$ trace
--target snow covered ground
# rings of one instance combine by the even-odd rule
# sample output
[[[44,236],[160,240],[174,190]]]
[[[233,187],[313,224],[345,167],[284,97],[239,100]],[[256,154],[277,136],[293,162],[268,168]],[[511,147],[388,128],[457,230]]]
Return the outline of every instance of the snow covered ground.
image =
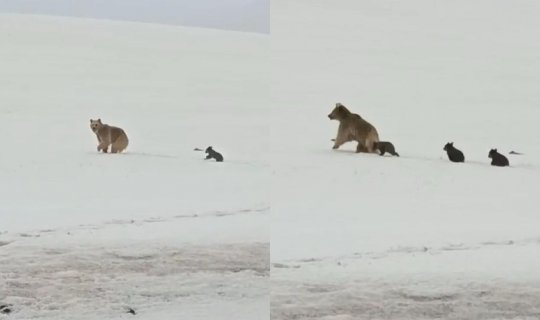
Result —
[[[278,124],[272,131],[273,151],[271,311],[273,319],[536,319],[540,316],[540,198],[540,130],[537,123],[540,116],[540,72],[538,34],[540,29],[539,4],[526,1],[434,1],[275,0],[272,9],[272,122]],[[396,158],[353,153],[355,144],[347,144],[337,151],[331,150],[338,123],[326,118],[336,102],[341,102],[376,126],[382,140],[392,141],[402,157]],[[491,168],[487,155],[490,147],[506,153],[512,150],[523,152],[523,156],[509,156],[512,168]],[[467,160],[465,164],[449,163],[442,148],[450,140],[464,152]]]
[[[134,23],[4,14],[0,16],[0,88],[1,133],[3,150],[0,160],[0,304],[12,305],[9,319],[114,319],[128,317],[127,308],[133,308],[142,319],[269,319],[269,164],[265,153],[271,131],[264,116],[268,109],[268,36]],[[122,127],[131,141],[126,154],[114,155],[96,153],[97,139],[88,126],[91,118]],[[224,154],[225,163],[203,161],[203,153],[193,151],[194,147],[204,148],[210,145]]]

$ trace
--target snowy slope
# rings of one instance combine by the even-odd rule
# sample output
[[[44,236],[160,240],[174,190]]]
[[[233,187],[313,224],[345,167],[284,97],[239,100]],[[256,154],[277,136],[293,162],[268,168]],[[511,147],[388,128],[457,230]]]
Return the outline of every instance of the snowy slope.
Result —
[[[0,160],[0,304],[13,304],[13,319],[110,319],[124,317],[126,305],[135,308],[143,319],[178,319],[179,313],[190,319],[226,319],[229,311],[234,310],[237,319],[268,319],[269,217],[268,182],[270,173],[264,145],[268,143],[270,130],[264,115],[268,109],[268,40],[266,36],[209,30],[132,23],[17,15],[0,15],[0,71],[0,113],[3,124],[0,129],[4,151]],[[100,154],[96,151],[97,141],[89,126],[90,118],[124,128],[130,140],[127,153],[118,155]],[[210,145],[224,154],[225,163],[203,161],[204,154],[192,150]]]
[[[306,1],[273,1],[272,24],[272,98],[274,102],[272,139],[274,143],[272,165],[274,170],[272,212],[272,319],[510,319],[537,316],[540,309],[539,300],[540,269],[539,250],[540,130],[537,123],[540,116],[538,86],[540,82],[539,45],[537,41],[539,27],[538,4],[527,1],[461,1],[443,2],[423,1]],[[401,157],[395,158],[353,153],[355,144],[347,144],[337,151],[331,150],[338,123],[326,118],[336,102],[341,102],[377,126],[382,140],[393,141]],[[525,156],[509,156],[512,168],[494,168],[489,165],[488,150],[494,147],[505,153],[514,150],[524,152]],[[465,152],[467,164],[452,164],[447,159],[442,146],[450,141]]]

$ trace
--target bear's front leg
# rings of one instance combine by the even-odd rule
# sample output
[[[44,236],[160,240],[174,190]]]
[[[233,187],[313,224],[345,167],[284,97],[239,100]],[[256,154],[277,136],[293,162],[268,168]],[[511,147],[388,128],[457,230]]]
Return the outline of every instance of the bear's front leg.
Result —
[[[98,145],[97,150],[98,148],[98,152],[100,151],[104,151],[102,152],[107,153],[108,145],[109,144],[105,141],[103,141]]]
[[[347,141],[342,137],[338,135],[336,138],[335,140],[334,138],[335,143],[334,144],[333,149],[337,149]]]

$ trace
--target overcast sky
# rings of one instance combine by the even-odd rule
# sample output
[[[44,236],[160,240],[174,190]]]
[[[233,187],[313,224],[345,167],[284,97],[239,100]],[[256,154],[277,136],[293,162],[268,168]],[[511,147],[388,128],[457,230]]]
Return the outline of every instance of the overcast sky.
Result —
[[[42,14],[61,15],[136,21],[158,23],[184,25],[267,33],[269,32],[269,14],[270,0],[0,0],[0,12]]]

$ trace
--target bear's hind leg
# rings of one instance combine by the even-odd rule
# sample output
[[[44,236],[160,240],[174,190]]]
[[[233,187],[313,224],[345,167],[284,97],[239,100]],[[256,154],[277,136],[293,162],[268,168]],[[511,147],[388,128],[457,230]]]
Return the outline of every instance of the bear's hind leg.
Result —
[[[357,146],[356,151],[358,153],[365,153],[369,151],[363,143],[359,142]]]

